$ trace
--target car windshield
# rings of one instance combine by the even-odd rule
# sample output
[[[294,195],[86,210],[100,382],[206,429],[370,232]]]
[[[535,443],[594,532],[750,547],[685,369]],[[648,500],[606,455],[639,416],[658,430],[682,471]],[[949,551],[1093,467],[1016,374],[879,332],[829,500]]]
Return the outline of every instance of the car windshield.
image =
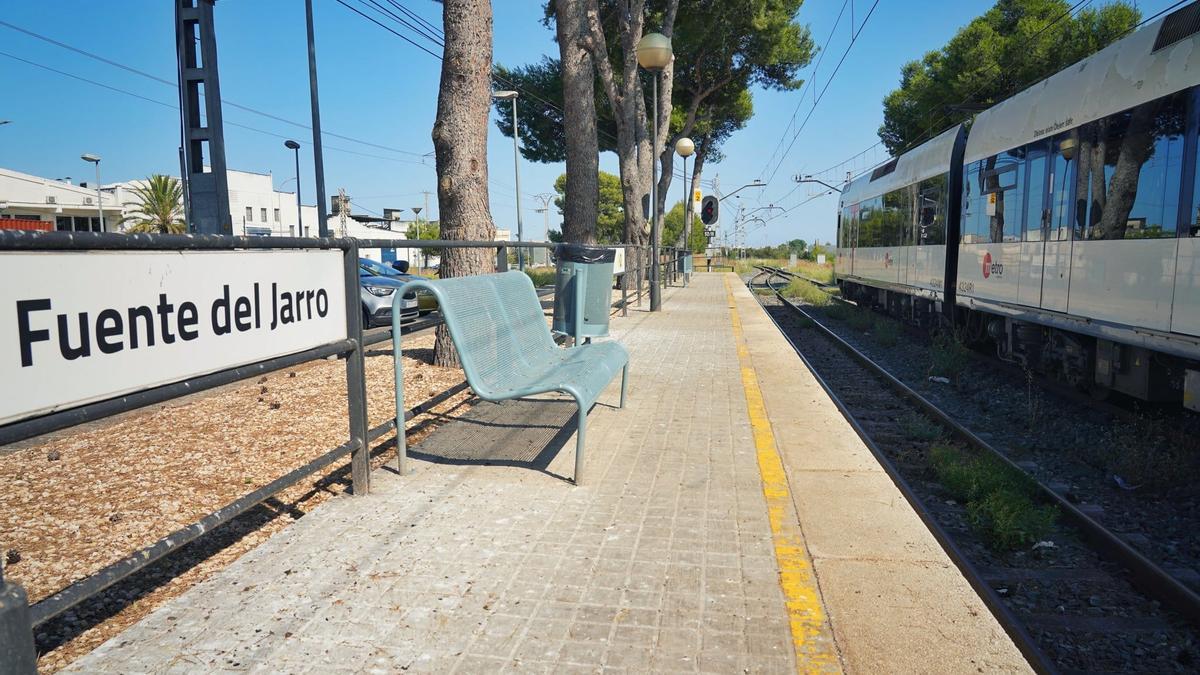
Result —
[[[362,258],[360,260],[360,269],[368,274],[378,276],[401,276],[398,271],[390,267],[381,264],[373,260]]]

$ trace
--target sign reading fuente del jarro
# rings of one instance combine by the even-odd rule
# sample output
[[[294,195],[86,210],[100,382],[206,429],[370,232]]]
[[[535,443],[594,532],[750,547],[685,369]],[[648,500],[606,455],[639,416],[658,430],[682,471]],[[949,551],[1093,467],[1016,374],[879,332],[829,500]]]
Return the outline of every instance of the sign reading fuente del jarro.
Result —
[[[315,347],[347,337],[343,260],[341,251],[231,251],[227,252],[81,252],[0,254],[0,424]]]

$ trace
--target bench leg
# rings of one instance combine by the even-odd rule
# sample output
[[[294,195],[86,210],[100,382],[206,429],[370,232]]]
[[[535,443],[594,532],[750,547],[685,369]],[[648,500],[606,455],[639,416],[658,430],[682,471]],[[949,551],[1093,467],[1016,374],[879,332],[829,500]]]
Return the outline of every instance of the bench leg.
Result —
[[[575,459],[574,482],[577,487],[581,484],[585,443],[586,425],[587,411],[582,403],[578,403],[577,424],[577,441]]]
[[[628,363],[623,367],[622,374],[619,408],[624,408],[626,400],[626,388],[628,372]]]

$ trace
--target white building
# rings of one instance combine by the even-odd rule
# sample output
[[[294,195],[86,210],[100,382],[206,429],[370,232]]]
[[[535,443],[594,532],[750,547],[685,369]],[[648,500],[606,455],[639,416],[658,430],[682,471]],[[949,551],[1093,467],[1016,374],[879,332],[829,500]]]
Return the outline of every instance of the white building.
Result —
[[[138,199],[132,188],[144,183],[143,179],[103,185],[98,198],[95,186],[90,184],[74,185],[66,180],[49,179],[0,168],[0,220],[8,220],[7,229],[37,229],[71,231],[122,232],[121,218],[135,210]],[[296,193],[275,190],[272,175],[233,170],[228,171],[230,194],[230,209],[234,235],[289,236],[302,236],[297,216]],[[315,236],[317,231],[317,207],[304,205],[301,210],[305,233]],[[103,227],[97,207],[98,200],[103,211]]]
[[[75,185],[66,180],[49,179],[0,168],[0,229],[21,229],[73,231],[117,232],[121,229],[120,221],[124,213],[121,203],[128,193],[119,187],[102,189],[98,198],[94,184]],[[99,211],[103,210],[103,224]]]
[[[230,212],[233,223],[233,235],[289,236],[316,236],[318,228],[317,210],[315,206],[301,206],[303,233],[299,226],[295,192],[285,192],[275,189],[272,175],[234,170],[228,170]]]

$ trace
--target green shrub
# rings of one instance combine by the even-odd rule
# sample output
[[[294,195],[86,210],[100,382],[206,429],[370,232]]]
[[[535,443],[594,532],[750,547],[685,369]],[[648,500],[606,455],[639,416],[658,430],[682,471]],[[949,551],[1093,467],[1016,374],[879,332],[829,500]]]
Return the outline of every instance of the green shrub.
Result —
[[[1052,506],[1039,505],[1035,500],[1036,488],[1028,478],[999,459],[990,455],[970,455],[952,446],[941,444],[930,447],[929,458],[930,464],[943,487],[956,499],[965,503],[969,524],[982,533],[990,546],[998,550],[1009,550],[1028,545],[1045,538],[1052,527],[1057,513]]]
[[[810,282],[799,279],[792,279],[782,291],[784,296],[793,299],[797,299],[807,304],[815,306],[825,306],[831,304],[831,299],[829,295]]]
[[[874,323],[874,330],[873,335],[877,343],[885,347],[891,347],[896,345],[899,341],[899,327],[897,322],[885,317],[876,317]]]
[[[970,351],[957,335],[950,331],[940,330],[933,335],[931,343],[931,361],[929,375],[945,377],[956,383],[971,361]]]

